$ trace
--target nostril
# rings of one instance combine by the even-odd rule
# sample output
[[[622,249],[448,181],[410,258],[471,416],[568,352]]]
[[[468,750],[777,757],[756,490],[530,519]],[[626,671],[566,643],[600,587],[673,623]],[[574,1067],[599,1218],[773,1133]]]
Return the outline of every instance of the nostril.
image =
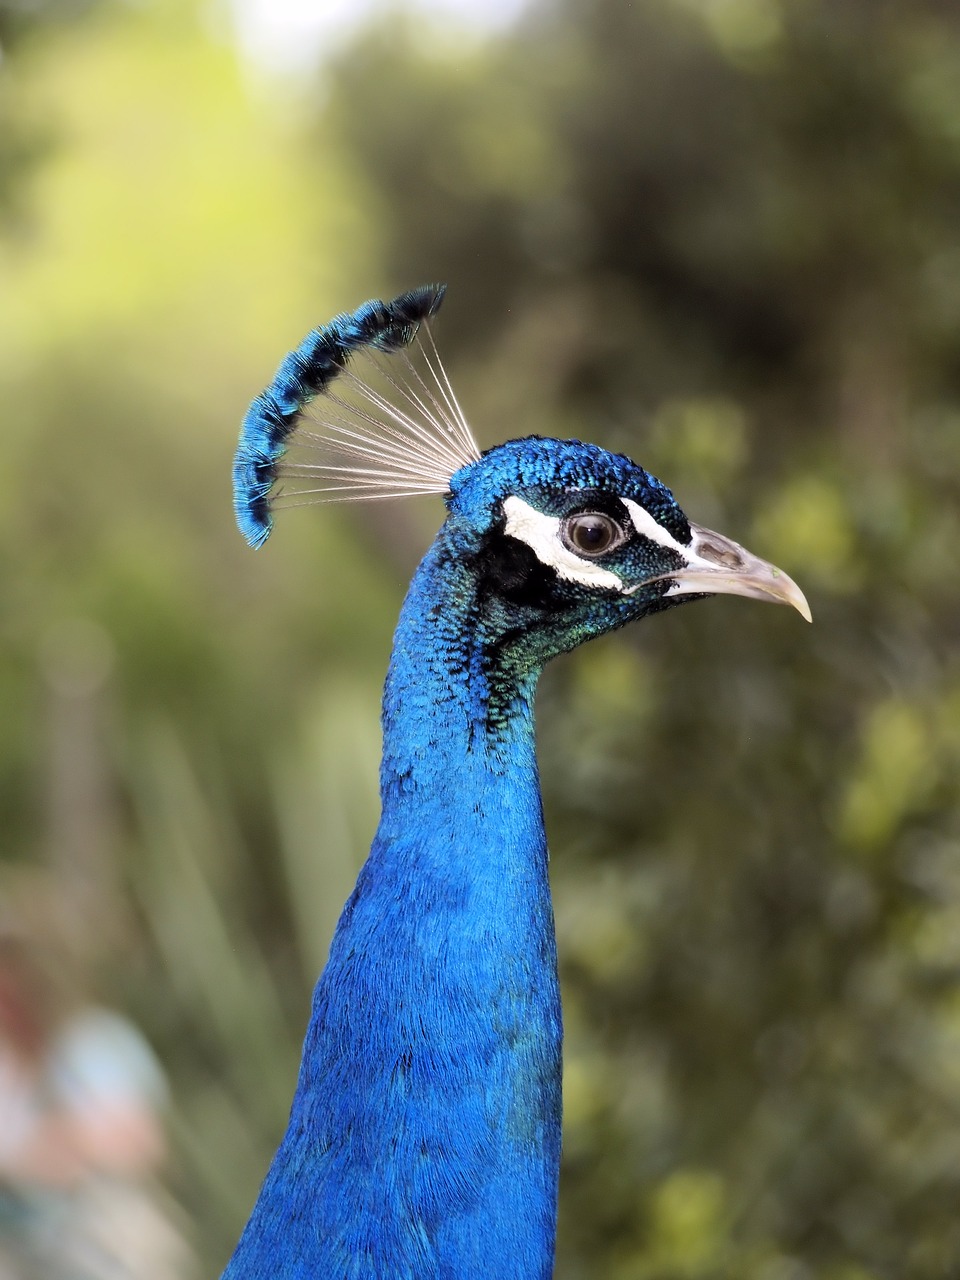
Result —
[[[743,558],[736,549],[728,545],[722,545],[706,540],[698,542],[696,549],[698,555],[702,558],[725,568],[738,569],[743,567]]]

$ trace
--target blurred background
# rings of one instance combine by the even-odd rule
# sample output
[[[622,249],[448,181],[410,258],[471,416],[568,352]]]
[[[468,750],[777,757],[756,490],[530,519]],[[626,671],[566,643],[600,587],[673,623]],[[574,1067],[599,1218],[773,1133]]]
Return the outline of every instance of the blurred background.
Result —
[[[442,516],[440,500],[290,511],[259,555],[242,545],[229,508],[230,460],[243,408],[306,330],[367,298],[442,279],[451,285],[438,332],[458,393],[482,445],[532,431],[581,437],[630,453],[669,484],[688,513],[781,565],[807,590],[816,623],[729,597],[666,614],[561,660],[544,677],[538,715],[568,1036],[559,1280],[932,1280],[960,1275],[960,142],[960,9],[948,0],[539,0],[287,5],[169,0],[0,0],[0,1275],[5,1280],[192,1280],[220,1274],[286,1121],[314,977],[377,820],[378,695],[404,585]]]

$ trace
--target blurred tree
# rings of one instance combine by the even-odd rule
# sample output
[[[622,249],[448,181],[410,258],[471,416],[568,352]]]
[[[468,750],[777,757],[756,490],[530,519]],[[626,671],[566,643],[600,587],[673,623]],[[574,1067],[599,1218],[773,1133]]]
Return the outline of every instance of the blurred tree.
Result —
[[[0,0],[0,216],[8,220],[16,206],[16,198],[28,170],[52,144],[52,138],[48,131],[24,115],[10,84],[11,60],[17,58],[22,48],[29,40],[51,24],[77,19],[92,9],[98,0],[38,0],[29,4],[19,0]]]
[[[506,39],[453,55],[404,22],[373,32],[338,64],[330,109],[388,222],[387,261],[398,284],[445,277],[453,286],[443,328],[466,367],[461,393],[475,422],[502,435],[558,430],[621,446],[671,483],[687,510],[788,565],[813,592],[816,628],[805,635],[783,617],[723,604],[649,625],[562,663],[544,688],[542,740],[568,1016],[567,1139],[559,1277],[937,1277],[960,1272],[960,1080],[950,1062],[957,1035],[957,948],[946,939],[960,919],[957,861],[958,595],[951,548],[958,534],[960,238],[960,13],[942,4],[561,0],[535,7]]]

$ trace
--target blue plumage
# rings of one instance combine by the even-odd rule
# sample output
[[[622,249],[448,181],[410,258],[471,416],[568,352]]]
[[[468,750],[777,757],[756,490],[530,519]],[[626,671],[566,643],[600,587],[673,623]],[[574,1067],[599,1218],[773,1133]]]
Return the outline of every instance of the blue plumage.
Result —
[[[631,460],[585,443],[531,437],[502,444],[447,473],[447,518],[414,577],[399,620],[383,699],[382,815],[369,857],[341,917],[315,995],[289,1125],[224,1280],[547,1280],[553,1268],[560,1147],[561,1015],[544,831],[534,741],[533,701],[539,673],[550,658],[614,627],[708,592],[727,592],[807,606],[791,580],[729,540],[689,522],[668,489]],[[361,312],[358,329],[404,344],[420,302],[398,328],[378,327],[399,310]],[[294,362],[285,376],[298,388],[305,377]]]

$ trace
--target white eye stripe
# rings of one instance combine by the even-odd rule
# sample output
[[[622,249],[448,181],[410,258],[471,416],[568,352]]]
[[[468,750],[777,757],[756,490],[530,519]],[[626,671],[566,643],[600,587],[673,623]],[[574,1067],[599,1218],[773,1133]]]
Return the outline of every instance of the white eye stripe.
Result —
[[[675,539],[642,507],[631,499],[621,498],[629,512],[634,525],[640,534],[676,552],[683,557],[685,569],[692,570],[701,569],[714,573],[723,568],[734,571],[742,567],[735,557],[744,550],[728,539],[720,538],[695,526],[691,526],[691,541],[689,545],[682,544]],[[667,590],[666,595],[690,593],[693,588],[678,581]],[[727,557],[733,552],[734,563],[724,558],[718,559],[717,541],[721,543]],[[664,578],[670,577],[668,572],[658,576]],[[627,591],[638,590],[639,584]]]
[[[692,548],[679,542],[640,505],[629,498],[621,497],[621,500],[627,508],[636,531],[642,536],[674,551],[683,556],[686,561],[691,559]]]
[[[511,495],[504,500],[505,532],[530,547],[540,562],[552,568],[562,580],[577,582],[588,587],[604,587],[623,592],[624,586],[619,575],[577,555],[565,546],[560,535],[561,520],[537,510],[515,495]]]

